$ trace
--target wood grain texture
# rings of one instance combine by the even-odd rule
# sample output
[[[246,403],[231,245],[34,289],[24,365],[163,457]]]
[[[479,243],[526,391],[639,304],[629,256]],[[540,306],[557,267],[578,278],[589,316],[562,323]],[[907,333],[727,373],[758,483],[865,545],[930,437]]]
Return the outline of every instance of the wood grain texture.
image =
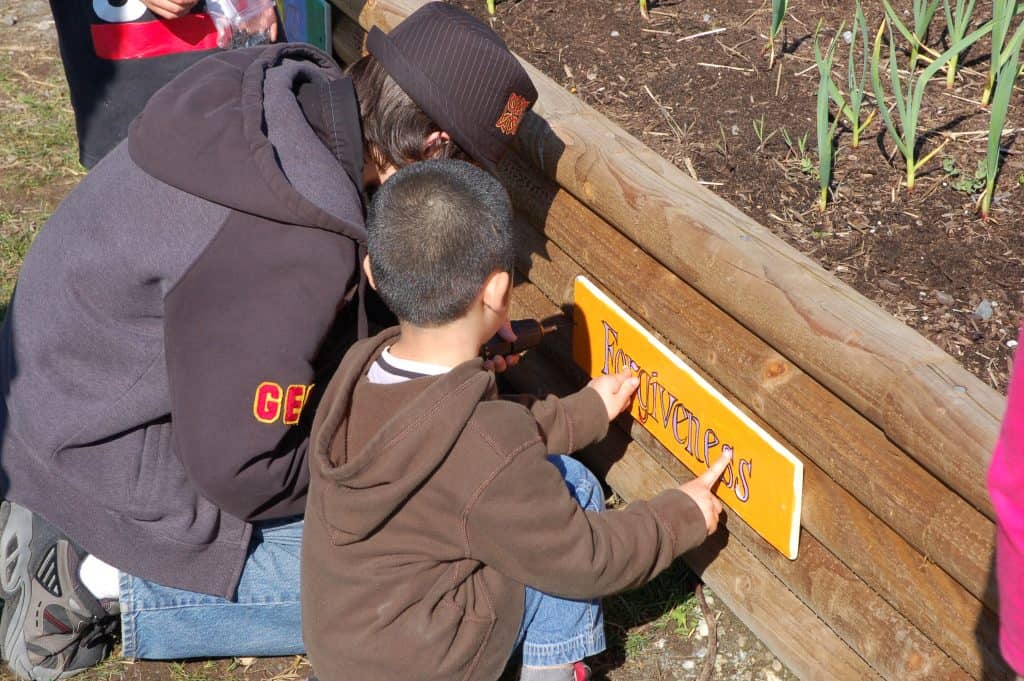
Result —
[[[357,22],[344,13],[335,13],[334,25],[332,31],[332,47],[335,54],[346,66],[356,61],[363,55],[364,43],[366,32]]]
[[[543,236],[521,223],[517,234],[520,268],[554,300],[564,306],[572,303],[572,279],[583,272],[622,301],[646,327],[656,332],[771,427],[919,551],[923,561],[936,563],[976,598],[997,606],[988,588],[995,531],[991,522],[894,445],[879,429],[653,259],[567,193],[553,188],[549,182],[518,178],[506,172],[504,179],[518,205]],[[547,205],[542,213],[529,211],[537,200]]]
[[[983,479],[1004,407],[1004,399],[933,344],[803,256],[754,221],[699,184],[524,61],[540,95],[533,114],[524,118],[517,140],[524,157],[669,269],[878,426],[886,435],[988,517],[993,518]],[[389,31],[424,0],[332,0],[339,8],[366,28],[376,24]]]
[[[724,598],[745,620],[803,678],[847,678],[866,657],[885,678],[1009,678],[995,651],[995,617],[978,599],[994,603],[988,580],[992,547],[991,509],[984,488],[984,475],[1004,401],[942,351],[825,272],[527,65],[541,94],[535,115],[523,122],[520,149],[533,166],[515,160],[502,166],[502,176],[525,220],[545,232],[528,239],[522,261],[530,277],[558,302],[571,302],[571,273],[585,271],[634,310],[636,315],[684,353],[802,453],[805,466],[804,532],[800,559],[793,564],[769,548],[735,517],[742,552],[802,605],[848,652],[838,675],[785,633],[780,638],[758,629],[775,625],[777,616],[757,618],[758,604],[746,603],[738,581]],[[652,441],[612,440],[591,452],[592,465],[603,466],[610,484],[622,495],[650,496],[685,469]],[[378,23],[388,30],[422,2],[418,0],[332,1],[365,26]],[[344,16],[333,34],[335,49],[347,62],[359,56],[363,38],[360,26]],[[536,374],[539,362],[514,371],[527,386],[551,382],[548,368]],[[539,289],[526,284],[515,297],[545,298]],[[779,651],[793,648],[794,664]]]
[[[857,681],[879,679],[879,675],[781,581],[775,576],[739,541],[731,540],[723,533],[724,544],[710,544],[685,556],[686,560],[723,601],[798,677],[807,681]],[[619,430],[613,428],[606,440],[581,454],[593,468],[607,471],[607,482],[627,501],[649,497],[674,484],[673,478],[656,460]],[[568,393],[573,383],[545,358],[533,355],[505,377],[514,387],[524,392],[535,392],[540,384]],[[513,307],[525,316],[547,316],[555,310],[540,308],[534,289],[532,300],[524,301],[523,287],[517,287]]]
[[[995,617],[944,572],[922,556],[806,458],[799,455],[805,466],[804,525],[799,558],[794,562],[788,561],[736,517],[732,517],[728,526],[749,550],[886,678],[905,679],[960,678],[1013,679],[1011,672],[1000,662]],[[534,367],[533,381],[545,381],[550,386],[554,367],[572,367],[570,319],[565,318],[555,338],[545,340],[542,357],[528,356],[521,365]],[[693,476],[644,429],[631,421],[631,434],[671,478],[685,481]],[[548,316],[559,310],[532,284],[521,284],[514,295],[523,314]],[[636,483],[621,479],[632,472],[620,470],[606,475],[613,488]],[[647,497],[668,485],[645,482],[643,487]],[[584,379],[573,370],[568,386],[579,385]]]
[[[532,69],[541,97],[536,109],[545,120],[534,117],[523,124],[519,139],[530,160],[653,257],[870,420],[902,448],[991,519],[993,515],[983,479],[1004,407],[1004,399],[961,366],[956,360],[806,258],[746,216],[629,137],[625,132]]]
[[[989,681],[1014,681],[1011,669],[998,665],[998,644],[992,627],[987,650],[981,651],[975,641],[975,626],[983,607],[947,578],[940,583],[918,582],[939,577],[911,561],[915,553],[902,541],[877,548],[904,554],[887,561],[879,552],[860,557],[861,566],[847,563],[874,540],[862,524],[874,516],[864,515],[862,506],[859,515],[842,518],[855,521],[845,526],[829,516],[822,525],[813,519],[801,533],[799,560],[790,561],[759,537],[730,511],[729,531],[848,644],[885,678],[900,681],[912,679],[985,679]],[[638,423],[629,430],[634,440],[681,482],[694,476],[682,467],[672,466],[673,456]],[[838,505],[817,503],[829,493],[830,480],[812,479],[805,467],[805,504],[826,515]],[[881,584],[903,597],[899,608],[872,588],[881,585],[877,571],[882,564],[889,580],[896,575],[898,584]],[[836,553],[814,534],[824,528],[834,542]],[[934,641],[909,619],[911,615],[928,626],[938,640]],[[970,672],[956,664],[949,651],[954,651],[971,665]],[[912,602],[913,597],[925,598],[924,602]],[[856,571],[867,562],[867,571]],[[953,613],[957,603],[963,611]],[[901,576],[899,570],[914,570]]]

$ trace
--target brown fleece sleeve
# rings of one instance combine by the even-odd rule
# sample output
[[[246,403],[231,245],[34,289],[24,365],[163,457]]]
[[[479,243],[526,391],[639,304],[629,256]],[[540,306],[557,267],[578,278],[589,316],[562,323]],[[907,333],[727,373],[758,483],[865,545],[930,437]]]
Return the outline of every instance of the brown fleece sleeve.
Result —
[[[700,544],[705,538],[705,525],[702,513],[690,497],[675,489],[666,490],[649,501],[636,501],[620,511],[585,512],[570,494],[557,468],[548,461],[540,442],[511,457],[498,475],[484,486],[463,517],[468,554],[511,578],[546,593],[573,599],[594,598],[633,588],[652,579],[682,553]]]
[[[550,396],[544,399],[534,401],[528,407],[536,421],[546,444],[548,453],[567,454],[577,451],[600,440],[606,435],[609,423],[606,408],[598,393],[591,388],[586,387],[581,390],[565,397]]]

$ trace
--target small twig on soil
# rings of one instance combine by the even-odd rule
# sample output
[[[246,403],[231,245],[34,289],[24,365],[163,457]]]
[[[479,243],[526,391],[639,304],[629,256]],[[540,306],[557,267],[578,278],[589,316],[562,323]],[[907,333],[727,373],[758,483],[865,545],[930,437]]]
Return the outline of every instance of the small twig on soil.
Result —
[[[697,599],[706,623],[708,627],[708,638],[709,642],[705,659],[699,676],[697,681],[710,681],[713,677],[715,669],[715,660],[717,656],[718,641],[717,630],[717,624],[714,613],[709,606],[705,598],[703,590],[703,584],[698,582],[695,588],[695,595]]]
[[[942,92],[943,95],[961,101],[974,105],[981,110],[986,110],[977,100],[963,97],[947,92]]]
[[[967,67],[957,67],[957,74],[965,73],[984,78],[988,75]],[[935,59],[923,54],[919,54],[918,58],[923,61],[927,61],[929,64]],[[924,47],[937,56],[940,56],[935,51],[926,47]]]
[[[27,81],[46,88],[51,88],[55,87],[54,83],[50,83],[34,78],[24,71],[17,69],[11,69],[12,72],[20,76]]]
[[[664,30],[641,28],[640,30],[643,32],[668,35],[673,35],[673,32]]]
[[[690,157],[684,157],[684,164],[686,169],[694,181],[700,182],[699,177],[696,172]]]
[[[794,13],[790,12],[788,15],[788,18],[804,27],[806,29],[808,28],[806,24],[799,19]]]
[[[938,190],[942,183],[941,181],[936,181],[929,190],[922,196],[918,199],[923,202],[925,200]]]
[[[794,75],[797,76],[802,76],[811,71],[816,69],[817,68],[817,64],[815,64],[805,69],[795,73]]]
[[[703,37],[720,33],[727,30],[726,26],[721,28],[719,28],[690,35],[680,38],[676,40],[677,43],[686,41],[697,38]]]
[[[753,69],[710,63],[698,62],[698,65],[706,67],[738,71],[750,73],[754,73],[756,71]]]
[[[47,48],[45,46],[25,45],[0,45],[0,51],[15,52],[35,52],[42,51]]]
[[[738,27],[741,28],[747,24],[752,18],[764,10],[767,4],[767,0],[765,0],[760,7],[748,16]]]
[[[741,41],[737,43],[730,48],[729,49],[733,50],[737,50],[738,48],[756,40],[757,40],[757,36],[754,36],[747,39]]]
[[[719,39],[715,38],[715,42],[727,53],[725,54],[731,55],[749,63],[752,63],[750,59],[745,55],[734,48],[728,46],[723,43]]]
[[[276,675],[267,680],[270,681],[286,681],[298,678],[300,673],[298,668],[309,665],[308,661],[301,655],[296,655],[293,659],[291,668]]]
[[[660,102],[646,84],[644,89],[658,108],[678,142],[682,143],[684,134],[682,129],[674,119],[666,107],[660,103]]]
[[[964,137],[970,137],[974,136],[979,137],[984,137],[989,134],[989,130],[980,130],[978,131],[948,132],[941,132],[940,135],[953,139],[958,139]],[[1004,128],[1002,131],[1002,136],[1024,132],[1024,128]]]
[[[778,71],[778,73],[775,91],[775,96],[778,97],[780,92],[782,71],[783,73],[782,64],[780,60]]]

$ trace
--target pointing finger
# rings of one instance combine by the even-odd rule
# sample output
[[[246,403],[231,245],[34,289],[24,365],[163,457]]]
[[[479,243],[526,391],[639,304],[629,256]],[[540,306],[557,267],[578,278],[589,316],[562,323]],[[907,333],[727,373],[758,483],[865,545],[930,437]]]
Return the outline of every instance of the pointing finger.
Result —
[[[709,467],[710,468],[699,477],[709,488],[717,482],[731,462],[733,455],[730,450],[725,450],[721,456]]]
[[[639,385],[639,379],[627,376],[620,385],[618,391],[625,391],[629,396],[636,390]]]

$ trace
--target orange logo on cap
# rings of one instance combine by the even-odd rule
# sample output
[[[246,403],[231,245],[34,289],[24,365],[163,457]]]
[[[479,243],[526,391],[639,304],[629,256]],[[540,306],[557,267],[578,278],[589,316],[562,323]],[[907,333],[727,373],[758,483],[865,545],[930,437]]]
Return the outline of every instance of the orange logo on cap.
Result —
[[[525,98],[518,94],[513,92],[509,97],[503,112],[496,123],[496,127],[502,131],[506,135],[515,135],[520,124],[521,120],[529,105],[529,101]]]

